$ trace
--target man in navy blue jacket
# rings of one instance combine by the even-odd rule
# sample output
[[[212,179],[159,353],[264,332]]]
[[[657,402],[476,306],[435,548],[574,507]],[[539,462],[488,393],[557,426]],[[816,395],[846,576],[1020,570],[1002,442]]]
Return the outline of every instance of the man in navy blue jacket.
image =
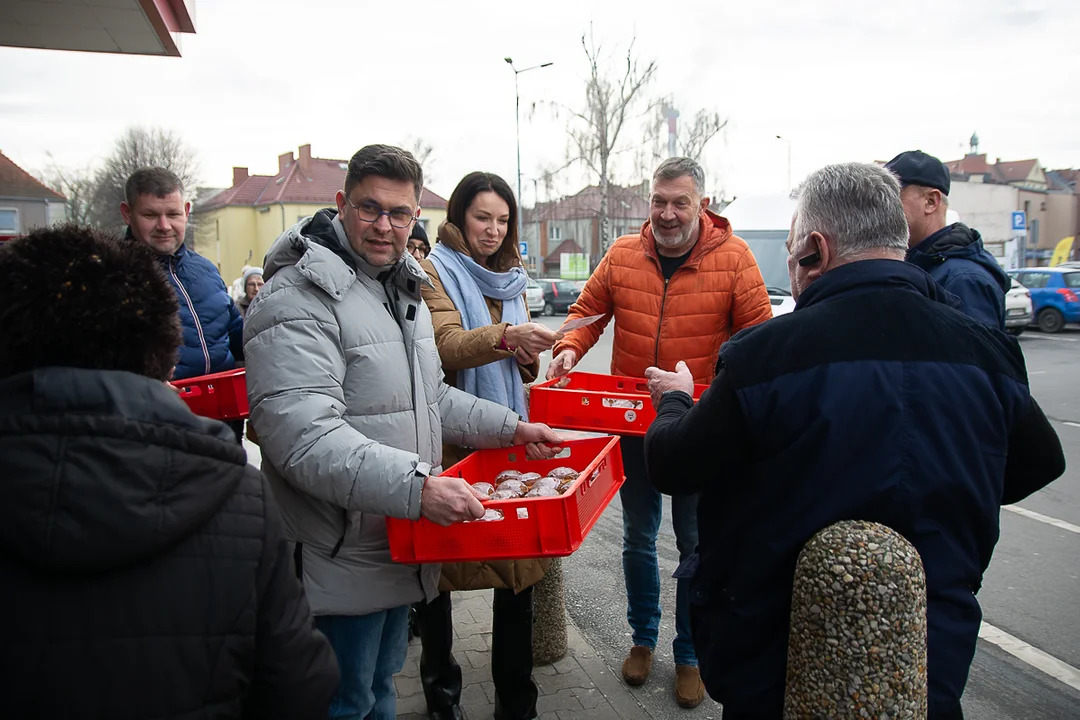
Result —
[[[177,295],[183,334],[183,341],[173,379],[177,380],[231,370],[243,356],[243,319],[231,299],[217,267],[211,261],[188,249],[184,242],[190,203],[184,201],[182,184],[177,176],[165,168],[154,167],[139,169],[129,177],[126,186],[126,202],[121,203],[120,208],[129,236],[147,245],[157,253],[164,270]]]
[[[951,181],[949,170],[939,159],[917,150],[900,153],[885,166],[898,176],[902,187],[901,198],[910,236],[907,260],[928,272],[940,285],[960,299],[963,312],[989,326],[1003,330],[1005,313],[1004,303],[1011,281],[995,258],[985,249],[980,234],[963,223],[945,224]]]
[[[230,297],[221,275],[213,263],[188,248],[184,242],[190,203],[184,201],[182,183],[176,175],[165,168],[151,167],[137,170],[126,182],[126,201],[120,204],[121,215],[128,228],[128,237],[136,239],[154,250],[177,296],[182,330],[182,342],[172,380],[178,380],[231,370],[243,356],[243,318]],[[230,422],[239,443],[243,432],[243,421]]]
[[[781,718],[783,703],[791,591],[798,552],[816,532],[844,518],[879,522],[899,531],[919,550],[926,571],[928,602],[928,677],[932,720],[962,718],[960,700],[977,642],[981,612],[975,597],[999,534],[999,507],[1025,497],[1064,473],[1064,458],[1057,436],[1029,392],[1023,357],[1016,340],[949,307],[955,299],[919,268],[904,261],[908,235],[897,178],[877,165],[849,164],[828,167],[810,176],[801,188],[788,244],[788,265],[797,310],[740,333],[721,348],[719,375],[694,406],[692,377],[682,364],[674,374],[649,367],[647,374],[658,416],[646,436],[646,456],[652,482],[665,494],[700,493],[698,556],[682,570],[692,573],[692,630],[706,689],[724,705],[724,720]]]

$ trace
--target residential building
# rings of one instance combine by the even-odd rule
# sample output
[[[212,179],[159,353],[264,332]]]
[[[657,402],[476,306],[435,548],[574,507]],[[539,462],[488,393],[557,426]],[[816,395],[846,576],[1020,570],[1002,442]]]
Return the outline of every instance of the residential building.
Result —
[[[601,247],[600,218],[601,193],[599,186],[589,186],[573,195],[549,202],[539,203],[533,208],[526,208],[523,213],[523,242],[527,244],[526,268],[537,277],[559,277],[560,257],[563,253],[588,254],[590,271],[598,264],[605,250]],[[608,196],[609,237],[611,242],[623,235],[637,233],[649,215],[649,185],[647,181],[640,186],[632,187],[610,186]]]
[[[0,240],[6,240],[27,234],[32,228],[47,226],[64,221],[66,215],[65,196],[47,187],[0,152]]]
[[[1005,256],[1005,243],[1017,236],[1010,223],[1013,211],[1025,211],[1027,224],[1025,265],[1046,265],[1055,247],[1063,238],[1076,235],[1080,227],[1080,195],[1077,191],[1077,170],[1047,171],[1037,159],[988,162],[986,154],[979,153],[977,136],[972,137],[972,151],[959,160],[945,162],[953,179],[949,206],[958,213],[962,221],[980,231],[988,250],[999,257]]]
[[[316,158],[311,156],[311,145],[300,146],[298,156],[290,152],[278,156],[278,172],[273,175],[251,175],[247,167],[233,167],[233,185],[195,205],[195,250],[215,263],[227,282],[240,276],[244,265],[260,264],[271,244],[281,233],[301,219],[312,215],[321,208],[335,206],[335,193],[343,187],[349,160]],[[425,188],[422,194],[420,222],[432,237],[446,216],[446,200]]]

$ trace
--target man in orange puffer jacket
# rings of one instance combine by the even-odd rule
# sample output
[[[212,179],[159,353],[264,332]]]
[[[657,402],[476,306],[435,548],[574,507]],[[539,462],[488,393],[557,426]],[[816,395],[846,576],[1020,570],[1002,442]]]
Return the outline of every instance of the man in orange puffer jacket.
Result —
[[[740,330],[771,319],[771,305],[757,262],[745,241],[734,235],[727,220],[707,210],[709,198],[704,196],[704,170],[690,158],[671,158],[660,164],[653,176],[650,217],[639,234],[621,237],[611,246],[569,311],[568,320],[602,314],[602,320],[570,332],[555,345],[547,379],[565,375],[597,341],[612,316],[616,322],[610,373],[641,378],[649,365],[673,372],[678,361],[685,360],[698,385],[712,382],[720,345]],[[643,438],[625,436],[621,442],[626,481],[620,492],[624,522],[623,566],[628,600],[627,617],[633,632],[633,646],[622,667],[623,678],[629,685],[642,685],[649,675],[661,617],[659,569],[656,552],[656,541],[662,513],[661,495],[651,485],[645,468]],[[685,580],[679,579],[676,596],[676,637],[673,644],[676,673],[675,696],[680,707],[694,708],[705,698],[689,627],[689,598]],[[672,520],[681,561],[694,552],[697,544],[697,495],[672,497]]]

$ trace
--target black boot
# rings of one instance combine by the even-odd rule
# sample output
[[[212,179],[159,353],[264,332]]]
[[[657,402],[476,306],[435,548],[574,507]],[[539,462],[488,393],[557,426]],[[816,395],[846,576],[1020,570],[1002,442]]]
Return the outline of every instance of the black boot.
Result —
[[[420,676],[429,714],[433,720],[462,720],[462,713],[459,705],[462,687],[461,669],[451,653],[453,636],[451,601],[449,592],[443,592],[429,604],[418,603],[415,607],[418,627],[422,645],[420,664]]]
[[[498,589],[494,590],[491,664],[496,696],[494,711],[495,720],[526,720],[537,717],[536,707],[538,691],[532,677],[533,592],[531,587],[517,594],[510,590]]]

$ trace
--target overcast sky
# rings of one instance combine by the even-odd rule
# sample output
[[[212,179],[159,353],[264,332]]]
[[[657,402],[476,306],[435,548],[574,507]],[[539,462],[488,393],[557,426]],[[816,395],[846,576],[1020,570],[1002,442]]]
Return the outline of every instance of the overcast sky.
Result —
[[[1079,3],[1074,0],[910,0],[906,2],[759,0],[666,3],[620,0],[352,2],[321,0],[193,0],[197,34],[183,36],[181,59],[0,48],[0,150],[27,169],[42,168],[50,151],[63,166],[81,166],[101,160],[124,128],[137,123],[176,130],[197,153],[203,185],[229,186],[234,165],[273,175],[277,156],[310,142],[315,157],[347,158],[363,144],[421,138],[435,146],[429,186],[446,197],[463,174],[478,168],[498,173],[515,184],[514,75],[502,59],[511,55],[519,68],[550,61],[554,66],[521,74],[522,119],[521,140],[525,204],[534,202],[533,181],[545,166],[560,166],[566,155],[567,108],[582,107],[587,66],[580,39],[590,26],[615,71],[632,37],[639,57],[659,64],[647,98],[670,96],[685,118],[702,108],[718,111],[730,124],[705,150],[712,183],[731,197],[786,192],[788,147],[776,134],[791,140],[793,182],[828,162],[886,159],[905,149],[919,148],[945,159],[960,157],[973,130],[992,159],[1039,158],[1048,168],[1080,165]],[[573,169],[561,175],[560,191],[573,192],[589,179]],[[643,142],[636,124],[624,130],[628,146]],[[616,181],[637,181],[626,167]]]

